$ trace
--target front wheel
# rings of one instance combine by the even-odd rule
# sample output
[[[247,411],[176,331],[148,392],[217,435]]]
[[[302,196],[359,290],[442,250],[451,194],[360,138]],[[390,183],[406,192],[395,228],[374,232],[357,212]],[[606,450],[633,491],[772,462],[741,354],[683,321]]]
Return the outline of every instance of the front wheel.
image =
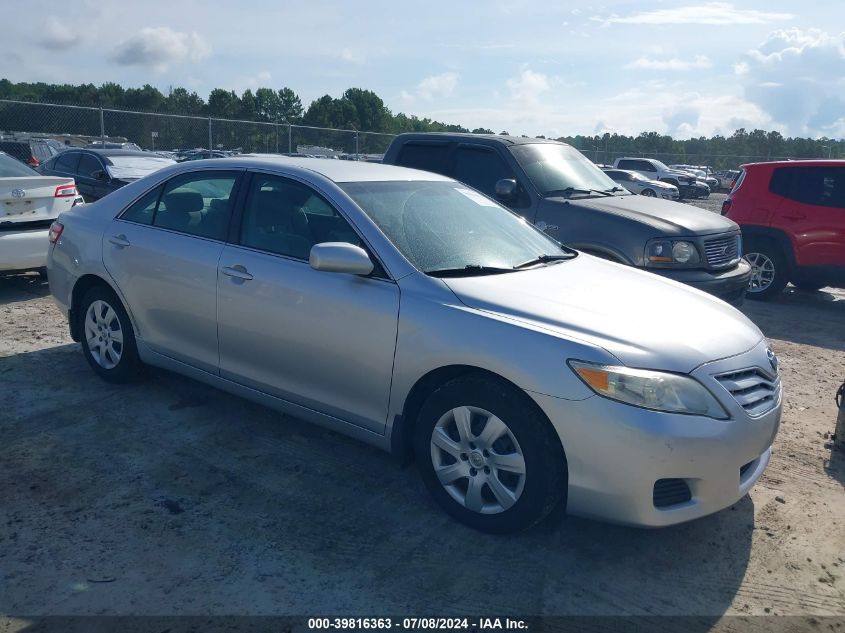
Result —
[[[489,533],[510,533],[526,529],[547,516],[566,494],[566,463],[559,440],[550,423],[525,394],[506,384],[478,375],[456,378],[430,394],[421,409],[415,431],[415,453],[424,483],[438,504],[451,516],[470,527]]]
[[[746,243],[744,258],[752,268],[746,294],[747,298],[753,300],[767,300],[781,293],[787,284],[789,275],[787,263],[780,250],[770,242],[762,240],[750,240]]]
[[[109,289],[102,286],[95,286],[86,292],[81,303],[80,318],[82,322],[82,348],[88,363],[98,375],[109,382],[120,383],[128,382],[138,377],[141,370],[141,363],[138,356],[132,325],[126,312],[117,296]]]
[[[649,197],[656,197],[656,193],[654,190],[650,189],[644,189],[641,193],[642,196]]]

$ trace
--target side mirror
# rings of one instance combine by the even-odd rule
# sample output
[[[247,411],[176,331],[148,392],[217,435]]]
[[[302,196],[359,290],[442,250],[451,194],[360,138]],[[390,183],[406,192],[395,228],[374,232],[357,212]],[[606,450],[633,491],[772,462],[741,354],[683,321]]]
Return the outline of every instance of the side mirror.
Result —
[[[500,179],[495,185],[495,193],[497,197],[508,200],[516,197],[517,183],[515,179]]]
[[[314,245],[311,249],[309,259],[310,266],[315,270],[328,272],[345,273],[356,275],[368,275],[373,271],[374,265],[367,253],[360,247],[344,242],[327,242]]]
[[[105,171],[103,170],[97,170],[92,173],[92,177],[98,180],[107,180],[107,175]]]

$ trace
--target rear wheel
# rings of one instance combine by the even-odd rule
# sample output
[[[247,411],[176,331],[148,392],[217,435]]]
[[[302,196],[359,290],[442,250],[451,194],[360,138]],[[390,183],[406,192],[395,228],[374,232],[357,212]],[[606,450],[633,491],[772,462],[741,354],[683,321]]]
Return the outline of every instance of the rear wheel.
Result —
[[[439,505],[455,519],[478,530],[493,533],[510,533],[528,528],[547,516],[566,494],[566,463],[557,437],[548,421],[525,394],[508,385],[480,375],[472,375],[454,379],[431,394],[422,407],[415,430],[415,453],[424,483]]]
[[[753,300],[767,300],[782,292],[788,281],[789,272],[787,262],[779,248],[771,242],[763,240],[750,240],[746,243],[744,259],[752,266],[751,276],[746,293],[746,297]]]
[[[108,381],[118,383],[128,382],[138,377],[141,370],[141,363],[139,359],[132,326],[128,316],[120,301],[111,289],[101,286],[95,286],[87,291],[82,300],[80,309],[82,348],[88,363],[99,376]]]

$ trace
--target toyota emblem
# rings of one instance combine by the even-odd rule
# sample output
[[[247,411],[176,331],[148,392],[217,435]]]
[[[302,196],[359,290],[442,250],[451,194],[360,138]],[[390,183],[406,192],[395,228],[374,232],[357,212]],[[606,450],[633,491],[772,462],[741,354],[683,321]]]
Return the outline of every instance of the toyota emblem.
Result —
[[[778,360],[771,348],[767,348],[766,353],[767,357],[772,369],[777,373],[779,364]]]
[[[24,198],[26,194],[25,190],[20,188],[16,188],[11,191],[11,194],[13,198],[19,199]]]

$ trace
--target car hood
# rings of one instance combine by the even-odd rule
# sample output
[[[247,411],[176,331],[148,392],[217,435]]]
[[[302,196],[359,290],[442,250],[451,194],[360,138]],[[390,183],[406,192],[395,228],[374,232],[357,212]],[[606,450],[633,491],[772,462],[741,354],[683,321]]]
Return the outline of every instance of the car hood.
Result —
[[[573,199],[568,202],[577,208],[585,208],[613,214],[653,226],[666,235],[685,236],[713,234],[739,230],[738,225],[724,216],[689,205],[655,198],[632,195],[630,196],[612,196],[592,198]]]
[[[659,276],[580,253],[576,259],[525,271],[480,277],[442,279],[462,303],[470,307],[551,331],[561,336],[601,347],[628,366],[687,373],[704,363],[745,352],[759,343],[763,336],[759,329],[741,313],[727,304],[705,293]]]

